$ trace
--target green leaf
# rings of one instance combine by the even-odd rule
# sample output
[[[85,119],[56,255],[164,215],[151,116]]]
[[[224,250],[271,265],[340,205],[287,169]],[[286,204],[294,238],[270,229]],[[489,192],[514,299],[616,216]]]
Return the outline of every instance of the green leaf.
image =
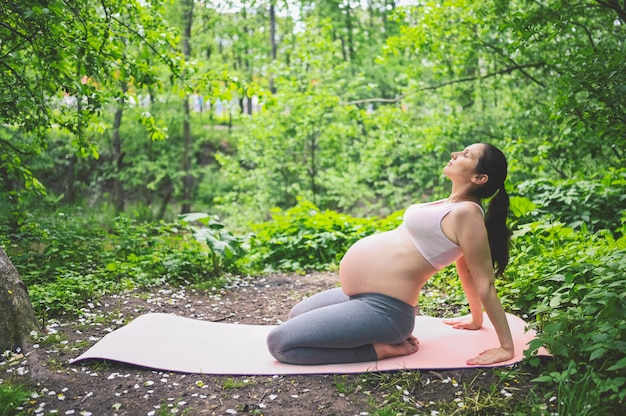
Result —
[[[590,361],[592,361],[605,355],[607,351],[605,348],[597,348],[593,350],[590,356]]]
[[[554,380],[554,378],[549,375],[542,375],[544,376],[540,376],[533,379],[530,381],[537,382],[541,382],[539,383],[546,382],[553,382]]]
[[[626,357],[623,357],[616,363],[607,369],[607,371],[613,371],[620,370],[626,368]]]
[[[179,216],[179,219],[184,222],[189,222],[200,221],[204,223],[208,222],[209,221],[204,219],[210,218],[210,215],[205,213],[189,213],[187,214],[183,214]],[[201,221],[204,220],[206,221]]]

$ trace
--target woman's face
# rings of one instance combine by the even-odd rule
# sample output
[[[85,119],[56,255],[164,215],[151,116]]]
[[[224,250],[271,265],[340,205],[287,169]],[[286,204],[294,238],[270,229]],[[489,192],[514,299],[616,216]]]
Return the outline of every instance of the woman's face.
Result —
[[[465,148],[464,150],[452,153],[450,162],[444,167],[443,171],[445,175],[451,178],[471,178],[476,175],[476,167],[483,151],[484,145],[477,143],[478,144],[473,144]]]

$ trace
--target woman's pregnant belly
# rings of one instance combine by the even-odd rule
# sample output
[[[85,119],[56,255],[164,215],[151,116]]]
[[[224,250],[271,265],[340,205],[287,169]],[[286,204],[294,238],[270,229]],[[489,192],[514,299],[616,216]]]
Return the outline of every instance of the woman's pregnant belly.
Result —
[[[409,238],[404,228],[398,228],[391,231],[372,235],[358,241],[348,250],[341,261],[339,274],[342,288],[348,296],[373,292],[386,294],[406,301],[411,300],[417,296],[421,287],[426,280],[436,272],[417,250]]]

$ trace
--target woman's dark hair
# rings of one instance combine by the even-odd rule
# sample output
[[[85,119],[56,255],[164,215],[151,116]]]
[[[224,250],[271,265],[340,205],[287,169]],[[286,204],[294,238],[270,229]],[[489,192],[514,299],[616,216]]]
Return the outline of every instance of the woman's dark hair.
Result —
[[[509,197],[506,191],[504,182],[507,176],[508,165],[505,156],[500,149],[490,144],[482,143],[484,149],[475,169],[477,174],[485,174],[489,177],[487,182],[473,191],[472,195],[482,199],[492,197],[489,203],[485,218],[485,222],[493,264],[496,269],[496,275],[502,275],[509,262],[509,251],[511,232],[507,225],[507,218],[509,210]]]

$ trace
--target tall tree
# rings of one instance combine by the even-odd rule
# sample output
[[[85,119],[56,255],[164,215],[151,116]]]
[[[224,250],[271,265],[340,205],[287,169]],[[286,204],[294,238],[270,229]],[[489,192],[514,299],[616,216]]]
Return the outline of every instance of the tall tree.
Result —
[[[30,345],[29,339],[31,331],[39,331],[40,329],[34,313],[32,305],[28,297],[28,292],[26,287],[21,280],[18,272],[7,256],[3,248],[0,246],[0,335],[0,351],[13,350],[18,347],[26,347]]]
[[[271,57],[272,67],[275,63],[277,58],[277,48],[278,48],[276,36],[276,0],[270,0],[269,10],[270,28],[269,34],[270,38],[271,52]],[[276,94],[276,89],[274,83],[274,76],[271,72],[269,75],[269,86],[271,93]]]
[[[118,63],[124,46],[120,39],[130,39],[152,46],[159,42],[167,42],[168,29],[162,25],[158,15],[158,8],[145,1],[125,0],[110,2],[83,0],[68,2],[61,0],[25,0],[18,2],[0,2],[0,114],[0,192],[5,192],[10,198],[0,198],[0,208],[9,199],[18,215],[20,191],[31,188],[44,189],[26,163],[30,157],[47,151],[52,130],[70,132],[73,148],[69,160],[67,196],[73,200],[74,164],[76,155],[98,157],[98,151],[85,132],[93,118],[115,96],[108,88],[102,88],[120,69]],[[6,341],[16,345],[25,341],[25,333],[34,327],[32,310],[19,277],[12,267],[4,251],[0,249],[0,291],[3,308],[0,318],[3,343],[5,332],[12,335]],[[155,81],[148,78],[139,78],[149,84]]]
[[[181,213],[189,213],[191,210],[191,202],[194,180],[191,170],[192,148],[191,124],[190,113],[189,94],[185,94],[183,101],[183,151],[182,160],[183,182],[183,202],[181,208]],[[189,61],[191,57],[191,38],[194,10],[194,0],[183,0],[182,6],[183,16],[183,55],[186,61]]]
[[[52,127],[72,133],[74,152],[77,156],[99,156],[99,152],[87,130],[93,123],[94,117],[111,101],[116,100],[119,95],[116,73],[123,72],[145,86],[158,82],[156,78],[144,75],[150,70],[147,66],[134,65],[134,71],[119,63],[124,61],[124,51],[136,44],[150,50],[174,70],[176,61],[162,52],[172,37],[171,31],[160,18],[158,3],[133,0],[123,0],[116,2],[102,2],[91,0],[80,0],[69,3],[61,0],[27,0],[18,2],[0,2],[0,37],[4,40],[0,44],[0,88],[2,92],[0,110],[0,172],[10,180],[0,183],[1,190],[14,195],[22,188],[43,188],[24,163],[32,156],[46,151]],[[74,180],[68,182],[68,198],[72,199]],[[73,166],[70,162],[67,175],[72,178]],[[110,79],[115,83],[115,88],[108,88]]]
[[[120,132],[126,99],[127,83],[123,79],[120,83],[120,87],[121,93],[117,100],[116,104],[112,129],[112,167],[113,173],[113,202],[116,212],[120,213],[124,211],[125,203],[125,196],[122,182],[120,176],[120,172],[122,171],[124,154],[122,150],[122,140],[120,136]]]
[[[626,25],[623,21],[624,5],[618,2],[557,0],[545,2],[524,1],[488,1],[468,2],[460,0],[449,0],[441,7],[437,1],[425,1],[406,12],[409,22],[402,34],[389,40],[387,51],[393,54],[410,54],[427,64],[407,67],[407,75],[417,81],[407,102],[422,99],[439,100],[445,93],[468,97],[469,91],[480,107],[466,108],[463,117],[456,118],[459,125],[465,124],[461,137],[467,142],[476,136],[527,144],[518,148],[519,156],[535,159],[539,171],[544,170],[567,177],[580,170],[595,171],[608,166],[623,167],[626,148],[625,95],[619,92],[626,81],[624,73]]]
[[[564,177],[568,177],[576,170],[603,170],[607,166],[626,168],[626,48],[626,3],[617,1],[589,0],[582,1],[553,0],[545,2],[522,2],[525,11],[506,21],[520,36],[519,41],[505,49],[507,53],[542,54],[547,64],[544,74],[544,82],[551,93],[550,120],[555,129],[542,145],[542,154]]]

